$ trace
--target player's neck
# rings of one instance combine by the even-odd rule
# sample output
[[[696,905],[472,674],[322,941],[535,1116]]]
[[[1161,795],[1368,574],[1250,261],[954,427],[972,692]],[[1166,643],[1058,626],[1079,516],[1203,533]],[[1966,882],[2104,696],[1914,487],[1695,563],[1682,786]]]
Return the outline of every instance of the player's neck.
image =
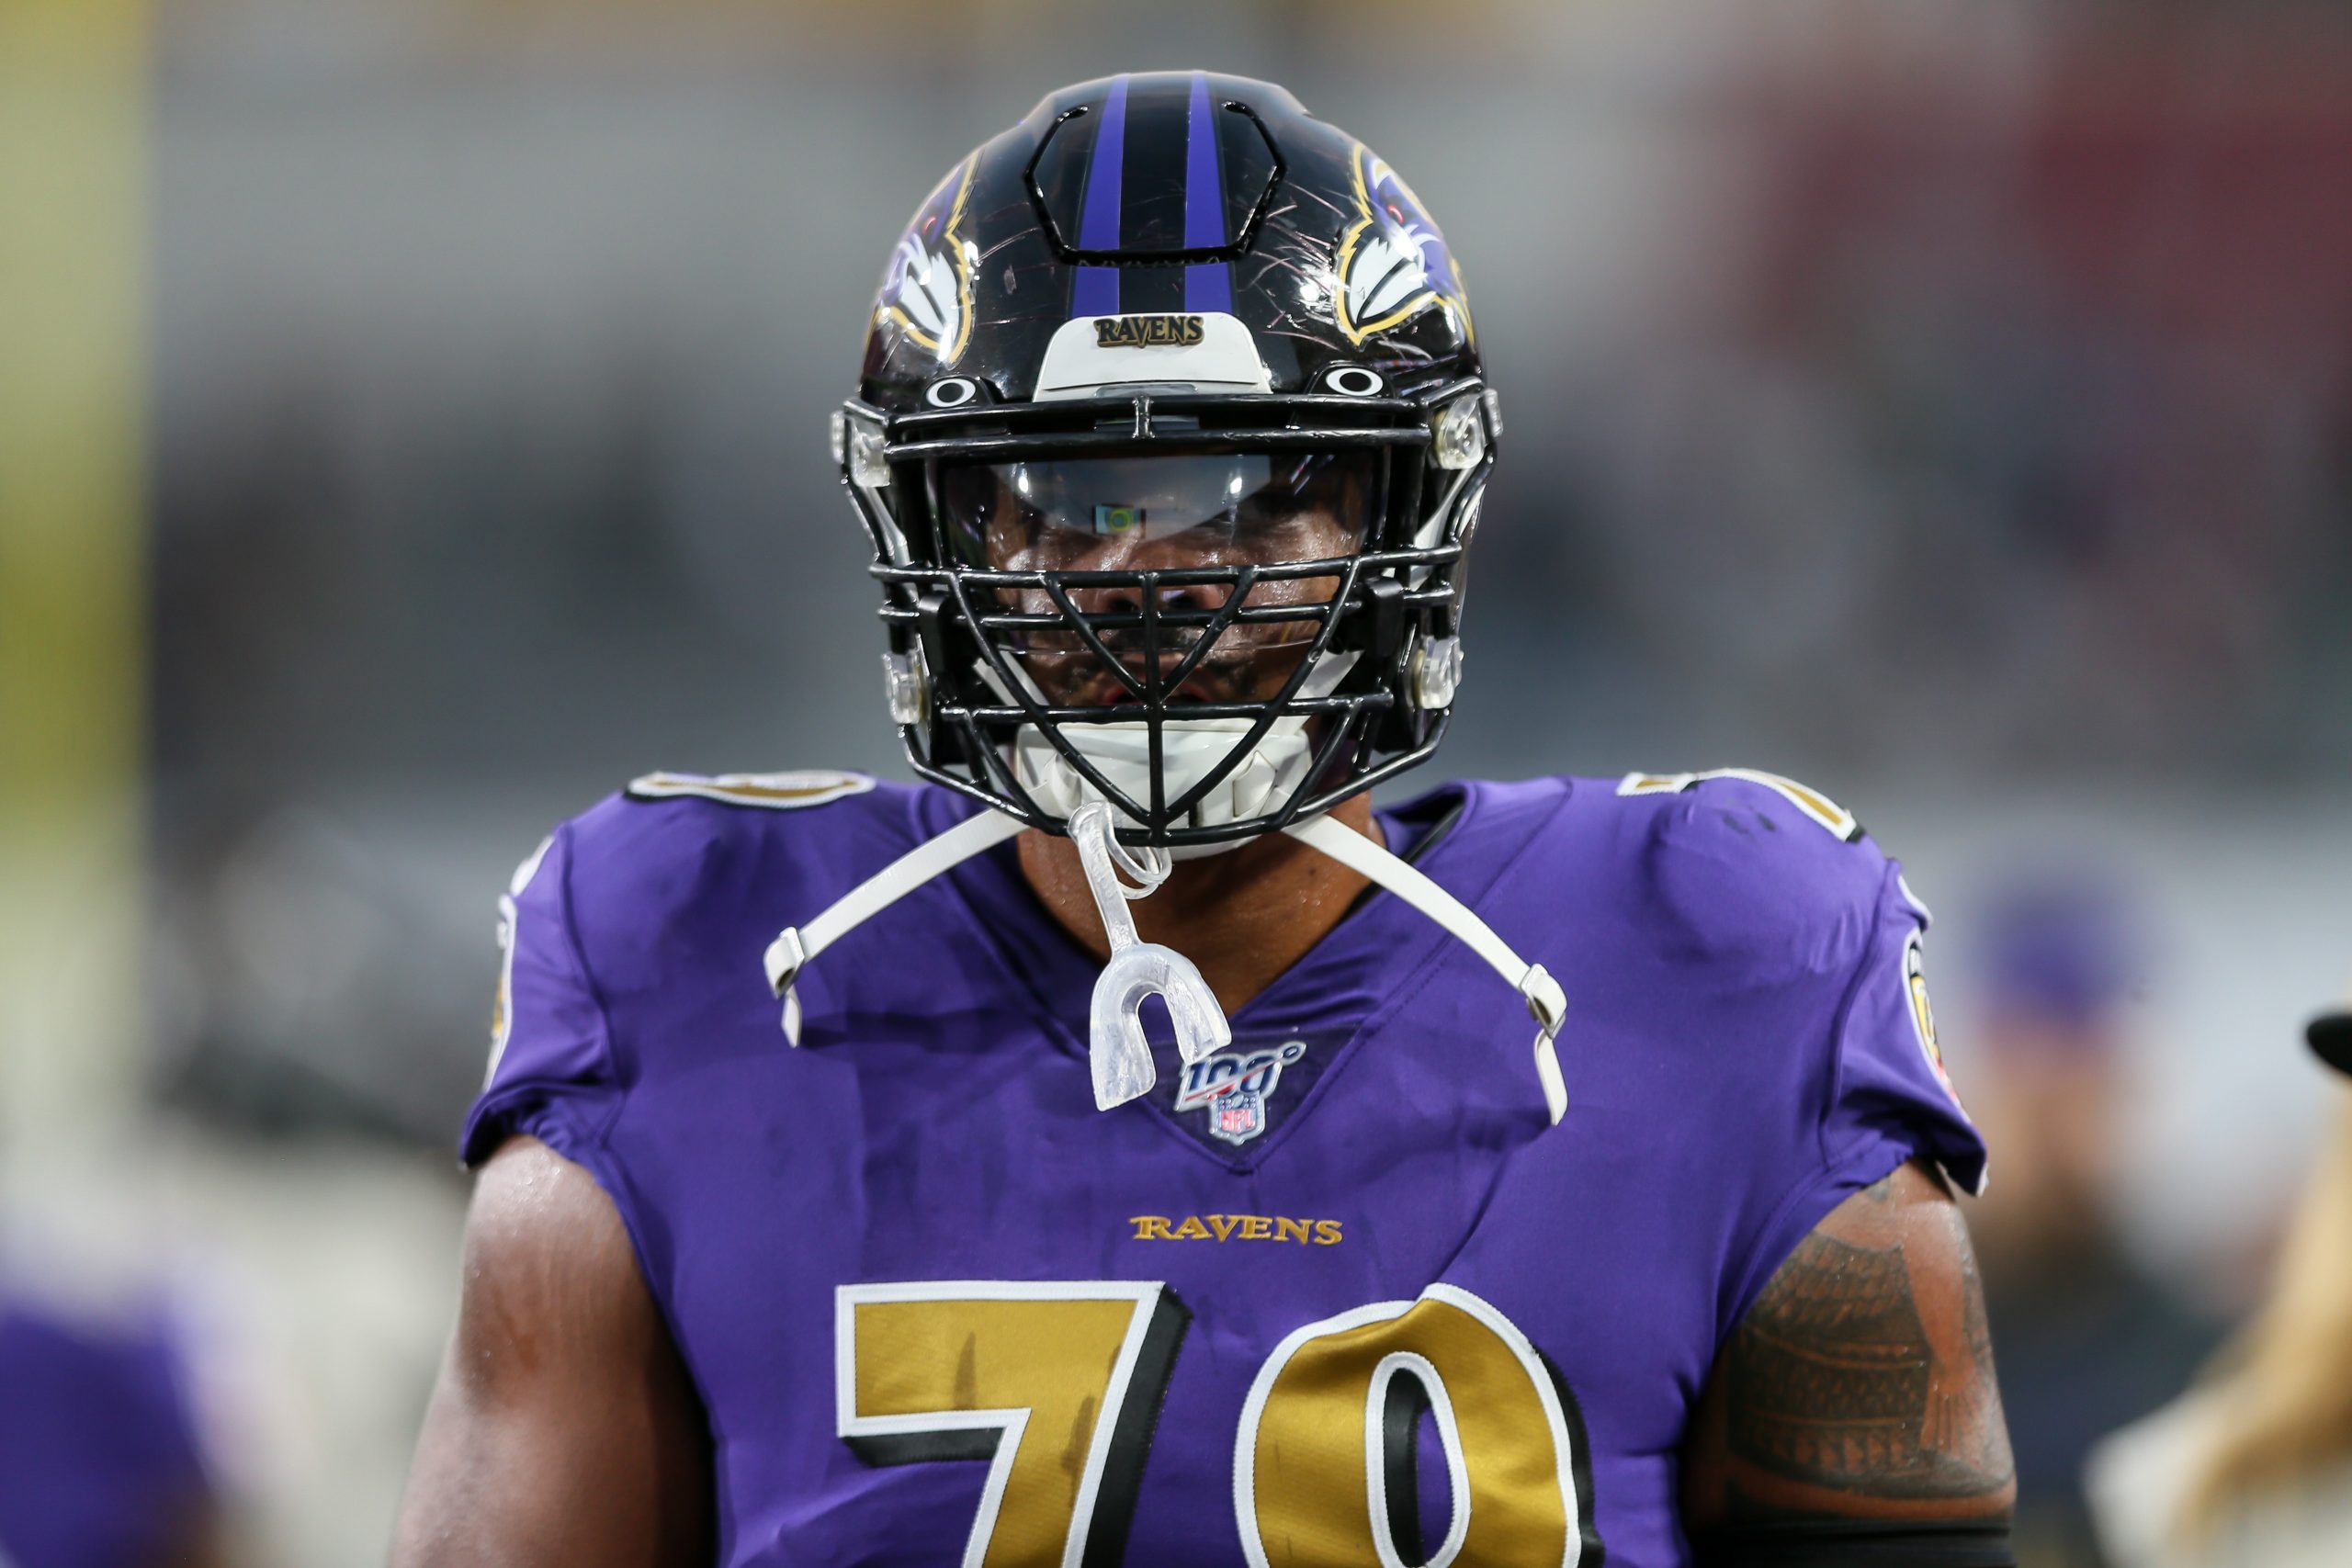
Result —
[[[1170,946],[1196,964],[1228,1015],[1265,988],[1336,926],[1368,883],[1361,875],[1284,835],[1272,834],[1222,855],[1178,862],[1167,882],[1150,897],[1129,905],[1141,939]],[[1083,947],[1107,959],[1109,945],[1072,841],[1032,830],[1018,837],[1021,872],[1042,903]],[[1367,795],[1358,795],[1331,810],[1332,819],[1379,842],[1383,840]]]

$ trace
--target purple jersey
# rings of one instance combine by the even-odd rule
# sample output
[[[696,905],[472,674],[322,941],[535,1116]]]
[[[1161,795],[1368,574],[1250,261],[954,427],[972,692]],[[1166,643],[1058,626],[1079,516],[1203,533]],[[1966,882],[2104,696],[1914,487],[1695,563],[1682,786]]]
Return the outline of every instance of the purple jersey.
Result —
[[[148,1568],[181,1550],[208,1496],[208,1484],[184,1385],[184,1364],[169,1337],[154,1323],[96,1325],[69,1322],[55,1314],[0,1298],[0,1563],[8,1568]]]
[[[1385,839],[1566,987],[1566,1120],[1553,1127],[1532,1067],[1527,1005],[1467,948],[1392,895],[1375,893],[1233,1020],[1230,1050],[1191,1069],[1164,1049],[1152,1094],[1106,1113],[1093,1105],[1084,1029],[1098,967],[1035,901],[1007,844],[933,882],[841,941],[802,976],[803,1046],[788,1047],[761,964],[766,942],[973,808],[949,792],[803,774],[734,793],[669,779],[576,818],[517,875],[498,1057],[463,1138],[469,1161],[527,1132],[588,1168],[615,1201],[707,1409],[715,1443],[722,1564],[1250,1564],[1576,1563],[1657,1568],[1689,1560],[1677,1513],[1678,1447],[1721,1343],[1791,1247],[1847,1195],[1923,1154],[1974,1186],[1984,1153],[1941,1077],[1917,969],[1921,913],[1891,863],[1829,802],[1765,776],[1455,784],[1381,817]]]

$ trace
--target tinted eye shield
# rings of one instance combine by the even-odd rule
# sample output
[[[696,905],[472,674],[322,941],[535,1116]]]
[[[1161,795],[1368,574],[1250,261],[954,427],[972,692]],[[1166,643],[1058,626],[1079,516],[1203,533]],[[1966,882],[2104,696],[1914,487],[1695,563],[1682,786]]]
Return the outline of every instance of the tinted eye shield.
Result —
[[[920,556],[942,565],[955,558],[947,544],[928,531],[939,510],[940,465],[1152,456],[1374,452],[1387,459],[1366,547],[1385,552],[1409,547],[1420,519],[1411,511],[1429,453],[1433,405],[1466,396],[1474,382],[1431,393],[1429,400],[1311,394],[1275,397],[1136,389],[1121,395],[1001,405],[979,402],[955,409],[893,414],[852,402],[836,417],[837,457],[870,528],[878,522],[872,504],[885,488],[892,497],[899,539],[876,527],[878,554],[884,563],[910,564]]]
[[[941,533],[963,565],[982,570],[1227,566],[1331,559],[1356,554],[1370,525],[1381,464],[1376,450],[1288,451],[1205,454],[1125,453],[1112,457],[943,464],[939,481]]]
[[[1444,572],[1461,555],[1455,543],[1412,544],[1430,434],[1428,405],[1414,400],[1306,395],[1288,398],[1142,392],[1135,395],[873,417],[868,471],[888,480],[904,540],[895,552],[885,543],[873,573],[892,590],[881,616],[895,628],[912,633],[925,618],[924,600],[990,642],[1050,637],[1065,647],[1083,643],[1114,667],[1120,662],[1106,638],[1128,649],[1137,637],[1202,658],[1232,627],[1262,627],[1293,649],[1332,643],[1384,661],[1400,650],[1408,626],[1452,606]],[[1266,457],[1273,460],[1362,453],[1369,471],[1369,510],[1361,545],[1343,554],[1296,559],[1111,570],[989,568],[954,536],[954,470],[1122,458]],[[978,707],[973,716],[992,722],[1025,716],[1109,723],[1144,716],[1125,703],[1108,707]],[[1136,703],[1153,703],[1175,690],[1195,667],[1192,659],[1157,680],[1139,681],[1122,667],[1118,676]],[[1112,538],[1088,505],[1068,516],[1073,531]],[[1301,698],[1317,711],[1349,709],[1351,700]],[[1218,705],[1192,705],[1187,716],[1219,716]],[[1258,707],[1233,704],[1235,715],[1256,715]],[[1080,607],[1079,598],[1119,601]]]

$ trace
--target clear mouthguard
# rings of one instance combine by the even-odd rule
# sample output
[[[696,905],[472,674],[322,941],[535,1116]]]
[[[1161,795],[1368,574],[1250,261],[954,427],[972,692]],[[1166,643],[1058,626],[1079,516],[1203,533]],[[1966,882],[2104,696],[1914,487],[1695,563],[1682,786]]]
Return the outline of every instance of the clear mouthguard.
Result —
[[[1231,1030],[1215,996],[1194,964],[1171,948],[1139,941],[1125,902],[1147,896],[1166,880],[1171,864],[1165,851],[1152,850],[1139,857],[1116,841],[1112,807],[1097,800],[1079,807],[1068,824],[1113,952],[1093,988],[1090,1011],[1090,1048],[1092,1080],[1098,1107],[1106,1110],[1148,1092],[1157,1077],[1140,1016],[1141,1006],[1150,995],[1160,995],[1169,1011],[1180,1056],[1190,1066],[1229,1045]],[[1131,887],[1120,878],[1123,871],[1139,886]]]

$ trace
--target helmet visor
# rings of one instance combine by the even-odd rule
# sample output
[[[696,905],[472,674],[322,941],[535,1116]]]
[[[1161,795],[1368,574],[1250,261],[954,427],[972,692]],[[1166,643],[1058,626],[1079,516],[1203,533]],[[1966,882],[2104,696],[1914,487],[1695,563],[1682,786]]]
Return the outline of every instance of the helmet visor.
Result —
[[[1145,570],[1301,562],[1345,558],[1362,547],[1374,502],[1375,454],[1347,452],[1225,454],[1040,460],[950,466],[941,473],[941,503],[947,545],[963,566],[993,570]]]
[[[1363,547],[1375,506],[1382,457],[1363,451],[1143,456],[945,466],[939,476],[943,531],[960,565],[987,571],[1105,574],[1070,581],[1059,595],[1042,585],[999,585],[989,597],[1019,620],[996,639],[1049,703],[1089,706],[1148,698],[1217,703],[1261,702],[1282,691],[1312,643],[1345,578],[1340,570],[1245,581],[1246,568],[1343,561]],[[1195,572],[1230,570],[1159,584],[1147,594],[1145,572]],[[1243,595],[1234,615],[1220,615],[1237,589]],[[1082,636],[1071,615],[1091,623]]]

